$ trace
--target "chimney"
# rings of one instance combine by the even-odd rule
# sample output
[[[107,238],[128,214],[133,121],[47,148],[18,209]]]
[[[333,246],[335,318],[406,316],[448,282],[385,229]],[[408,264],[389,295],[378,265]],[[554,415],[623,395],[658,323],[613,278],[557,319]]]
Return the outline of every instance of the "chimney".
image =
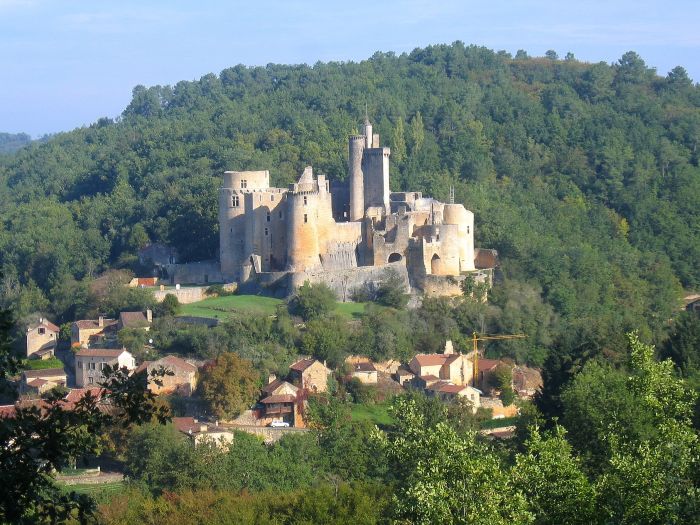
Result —
[[[268,385],[270,384],[277,379],[277,378],[276,374],[272,373],[270,373],[268,377],[267,383]]]
[[[445,346],[443,353],[443,354],[448,355],[454,354],[455,353],[452,341],[451,340],[447,340]]]
[[[152,311],[151,309],[147,309],[146,312],[146,316],[148,323],[152,323]]]
[[[98,318],[98,326],[100,327],[104,327],[104,316],[100,315]]]

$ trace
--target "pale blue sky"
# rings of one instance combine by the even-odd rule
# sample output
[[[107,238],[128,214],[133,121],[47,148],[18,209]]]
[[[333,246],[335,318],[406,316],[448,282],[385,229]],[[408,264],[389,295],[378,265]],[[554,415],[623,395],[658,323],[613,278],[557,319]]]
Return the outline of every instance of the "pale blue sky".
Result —
[[[389,0],[344,2],[305,0],[212,1],[82,0],[0,0],[0,132],[27,132],[34,136],[88,124],[103,116],[117,117],[128,103],[134,85],[172,84],[180,80],[192,80],[237,64],[308,63],[366,59],[376,51],[405,52],[417,47],[459,40],[513,53],[522,48],[532,55],[542,55],[550,48],[562,55],[571,50],[580,60],[614,62],[627,50],[635,50],[663,76],[676,65],[683,65],[695,81],[700,81],[700,0],[582,0],[578,1],[510,0]]]

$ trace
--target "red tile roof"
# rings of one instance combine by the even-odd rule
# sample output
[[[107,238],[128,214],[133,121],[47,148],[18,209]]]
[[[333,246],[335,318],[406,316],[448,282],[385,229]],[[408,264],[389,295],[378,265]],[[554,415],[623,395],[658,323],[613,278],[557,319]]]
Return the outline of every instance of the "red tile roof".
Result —
[[[165,370],[170,370],[174,372],[178,369],[183,369],[192,372],[197,372],[197,367],[189,363],[183,359],[176,356],[166,356],[155,361],[145,361],[138,366],[134,371],[135,374],[148,368],[157,369],[162,366]]]
[[[467,386],[461,385],[445,384],[447,385],[443,385],[439,388],[439,392],[443,393],[454,394],[458,394],[464,390],[468,388]]]
[[[94,397],[100,399],[105,392],[105,390],[99,387],[92,387],[88,388],[79,388],[71,389],[68,393],[64,399],[66,403],[72,406],[80,400],[89,392]]]
[[[27,385],[33,387],[38,388],[50,382],[42,378],[37,378],[27,382]]]
[[[114,358],[118,357],[127,350],[123,348],[121,349],[82,349],[75,354],[76,356],[85,357],[110,357]]]
[[[271,382],[266,385],[261,389],[263,393],[264,393],[268,394],[272,392],[284,383],[284,381],[278,378],[276,378]]]
[[[421,379],[427,382],[428,381],[437,381],[440,379],[436,376],[431,374],[426,375],[420,376]]]
[[[260,402],[264,404],[283,403],[294,403],[296,400],[295,396],[288,394],[283,394],[279,395],[272,395],[265,398]]]
[[[34,329],[42,326],[47,328],[51,331],[58,333],[61,329],[56,325],[45,319],[40,322],[34,323],[33,323],[27,328],[32,329]]]
[[[15,405],[1,405],[0,408],[0,419],[5,418],[14,418],[16,414],[16,409]]]

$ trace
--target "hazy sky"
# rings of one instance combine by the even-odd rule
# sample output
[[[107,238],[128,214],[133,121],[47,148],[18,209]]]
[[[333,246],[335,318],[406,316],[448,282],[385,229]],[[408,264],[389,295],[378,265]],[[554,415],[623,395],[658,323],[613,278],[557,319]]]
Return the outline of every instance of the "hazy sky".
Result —
[[[375,51],[403,52],[431,44],[461,41],[513,53],[522,48],[532,55],[542,55],[551,48],[562,56],[569,50],[580,60],[615,62],[627,50],[635,50],[663,76],[676,65],[683,65],[695,81],[700,81],[700,0],[583,0],[575,1],[513,0],[460,0],[294,1],[255,1],[41,0],[0,0],[0,131],[29,133],[35,136],[88,124],[103,116],[117,117],[129,102],[134,85],[172,84],[180,80],[192,80],[237,64],[298,63],[368,59]]]

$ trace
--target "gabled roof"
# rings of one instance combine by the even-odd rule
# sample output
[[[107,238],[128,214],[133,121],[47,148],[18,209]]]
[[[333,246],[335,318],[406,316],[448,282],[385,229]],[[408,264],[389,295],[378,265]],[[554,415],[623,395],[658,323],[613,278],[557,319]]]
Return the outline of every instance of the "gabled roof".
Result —
[[[284,383],[284,381],[278,378],[276,378],[261,389],[263,393],[268,394],[269,394],[279,387]]]
[[[289,368],[296,371],[300,372],[304,371],[316,362],[318,362],[314,359],[302,359],[292,364]]]
[[[283,394],[279,395],[272,395],[265,398],[259,401],[264,404],[285,403],[294,403],[296,400],[296,396],[289,394]]]
[[[489,359],[483,358],[479,358],[478,363],[478,367],[480,371],[486,371],[490,370],[494,368],[498,365],[500,361],[498,360]]]
[[[65,397],[64,399],[66,403],[72,406],[84,397],[88,392],[94,397],[100,399],[105,392],[104,388],[98,387],[91,387],[87,388],[79,388],[71,389]]]
[[[357,372],[376,372],[376,369],[374,365],[370,362],[360,362],[362,363],[357,363],[354,367],[354,371]]]
[[[75,356],[82,357],[97,357],[114,358],[119,357],[123,352],[128,352],[125,348],[119,349],[87,349],[83,348],[76,353]]]
[[[429,374],[427,375],[420,376],[420,379],[427,382],[428,381],[437,381],[440,379],[434,375],[430,374]]]
[[[120,312],[119,319],[120,322],[123,327],[135,328],[139,328],[147,326],[150,324],[146,316],[143,312]]]
[[[137,373],[147,369],[157,369],[162,366],[165,370],[170,370],[174,372],[178,370],[184,370],[190,372],[197,372],[197,367],[189,363],[180,357],[169,355],[154,361],[145,361],[138,366],[133,373]]]
[[[420,367],[427,366],[443,365],[448,357],[451,355],[439,354],[417,354],[414,358]]]
[[[33,323],[29,325],[28,330],[37,329],[35,328],[44,327],[53,332],[58,333],[60,330],[60,328],[44,318],[41,322]]]
[[[38,388],[44,385],[49,383],[49,381],[39,378],[35,378],[37,379],[31,379],[33,380],[27,382],[27,385],[33,387]]]
[[[73,323],[80,329],[105,329],[114,325],[116,325],[117,321],[113,319],[104,319],[102,328],[99,325],[99,320],[78,320]]]
[[[31,370],[25,370],[23,373],[27,379],[32,378],[54,377],[59,376],[66,377],[66,371],[62,368],[47,368],[49,369]]]

